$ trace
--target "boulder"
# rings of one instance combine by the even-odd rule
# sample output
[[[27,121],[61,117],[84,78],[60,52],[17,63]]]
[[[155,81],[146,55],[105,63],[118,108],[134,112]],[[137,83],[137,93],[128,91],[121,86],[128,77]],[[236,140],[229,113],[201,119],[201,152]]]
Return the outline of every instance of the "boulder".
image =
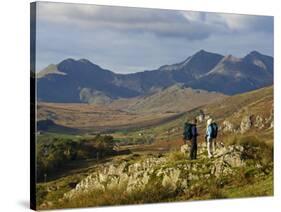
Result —
[[[177,188],[178,187],[177,184],[178,183],[181,172],[181,170],[177,168],[174,169],[172,168],[168,169],[167,168],[163,174],[162,186],[168,188],[173,191],[175,191]]]
[[[241,167],[246,165],[243,159],[242,160],[242,155],[244,150],[243,146],[227,146],[229,147],[224,147],[219,149],[217,152],[217,156],[215,159],[214,165],[215,165],[212,171],[212,173],[216,176],[220,176],[224,174],[231,174],[229,173],[233,172],[233,168]]]
[[[189,148],[188,144],[185,144],[181,146],[180,151],[185,154],[188,153],[190,148]]]
[[[205,120],[205,115],[203,114],[201,114],[197,116],[196,118],[200,124],[202,122]]]
[[[264,121],[263,117],[262,117],[259,115],[256,116],[256,117],[254,126],[259,129],[261,129],[265,127]]]
[[[253,124],[253,119],[252,121],[253,117],[250,115],[246,115],[248,116],[244,116],[241,122],[240,126],[240,130],[242,134],[250,130]]]
[[[272,129],[274,126],[274,121],[272,120],[269,128]]]
[[[234,126],[230,121],[226,120],[225,120],[222,125],[222,131],[225,132],[234,132],[235,131]]]
[[[265,119],[265,123],[269,125],[269,129],[273,128],[274,126],[274,112],[272,107],[272,109],[269,117]]]

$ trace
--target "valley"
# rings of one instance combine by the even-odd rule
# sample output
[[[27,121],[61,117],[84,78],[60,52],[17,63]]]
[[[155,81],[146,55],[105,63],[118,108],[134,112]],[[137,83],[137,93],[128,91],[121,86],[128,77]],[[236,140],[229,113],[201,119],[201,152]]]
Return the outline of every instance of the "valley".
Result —
[[[120,130],[133,129],[152,126],[170,121],[180,116],[185,112],[208,103],[217,101],[226,97],[226,95],[214,92],[210,92],[188,88],[182,85],[174,85],[174,86],[163,89],[150,95],[127,99],[119,99],[110,103],[98,104],[89,104],[77,103],[73,104],[67,103],[49,103],[39,102],[37,107],[38,109],[37,116],[39,120],[49,119],[59,125],[66,127],[77,129],[83,132],[95,133],[116,130]],[[55,127],[53,130],[56,131]]]

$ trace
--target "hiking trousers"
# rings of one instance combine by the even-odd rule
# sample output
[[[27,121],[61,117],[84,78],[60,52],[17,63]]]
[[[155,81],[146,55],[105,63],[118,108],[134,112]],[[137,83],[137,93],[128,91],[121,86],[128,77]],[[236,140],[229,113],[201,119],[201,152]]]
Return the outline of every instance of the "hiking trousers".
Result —
[[[213,156],[214,155],[215,147],[215,140],[209,137],[207,139],[207,144],[208,156],[209,158]]]
[[[191,143],[190,156],[191,161],[192,160],[197,158],[197,140],[198,139],[194,138],[192,140],[191,138]]]

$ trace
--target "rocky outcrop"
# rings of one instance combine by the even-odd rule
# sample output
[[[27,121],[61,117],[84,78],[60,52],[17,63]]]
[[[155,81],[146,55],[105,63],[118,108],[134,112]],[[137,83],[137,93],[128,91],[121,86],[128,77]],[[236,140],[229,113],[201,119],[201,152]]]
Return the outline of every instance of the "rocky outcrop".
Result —
[[[269,129],[273,128],[273,112],[272,112],[269,117],[262,117],[264,116],[257,114],[259,115],[254,116],[252,115],[248,115],[244,116],[242,120],[241,121],[240,127],[240,131],[242,134],[248,132],[250,129],[255,128],[260,129],[264,129],[269,128]]]
[[[222,125],[222,131],[225,132],[234,132],[235,130],[234,126],[230,121],[226,120],[225,120]]]
[[[274,126],[274,111],[272,107],[271,113],[269,117],[265,119],[266,124],[269,124],[269,129],[272,129]]]
[[[240,129],[241,133],[244,133],[248,131],[253,125],[253,116],[249,115],[245,116],[244,116],[242,120],[240,125]]]
[[[199,114],[196,118],[200,124],[202,122],[205,120],[205,114],[203,110],[201,110],[200,109]]]
[[[202,182],[212,176],[216,177],[235,173],[235,167],[241,167],[245,166],[242,156],[244,153],[244,148],[241,146],[229,146],[218,149],[216,156],[212,159],[207,159],[205,155],[202,154],[199,159],[194,162],[186,159],[175,161],[171,161],[165,156],[158,157],[153,156],[131,163],[130,161],[110,162],[96,168],[96,170],[76,185],[74,189],[64,195],[64,199],[72,199],[84,193],[98,191],[109,191],[116,189],[123,189],[127,193],[140,191],[146,188],[147,185],[152,182],[157,182],[164,187],[173,191],[177,190],[186,191],[198,181]],[[183,150],[185,151],[189,147],[184,144]]]
[[[235,127],[235,125],[231,122],[228,120],[223,121],[221,128],[222,132],[229,133],[227,132],[234,133],[239,133],[239,132],[243,134],[254,128],[259,129],[265,129],[269,128],[269,129],[273,128],[273,111],[270,116],[266,117],[262,117],[264,116],[257,114],[259,115],[253,116],[255,115],[247,115],[242,118],[239,127]]]
[[[254,125],[256,128],[261,129],[265,127],[265,123],[264,118],[259,115],[257,115],[255,119],[255,121]]]
[[[195,118],[197,119],[199,123],[201,123],[205,120],[204,117],[206,117],[202,114],[199,115]]]
[[[180,151],[181,153],[185,154],[189,151],[190,147],[186,144],[185,144],[181,146]]]
[[[232,168],[235,167],[241,167],[246,165],[244,160],[242,160],[242,154],[244,151],[244,147],[239,145],[235,146],[234,145],[232,146],[219,148],[216,154],[217,154],[217,160],[215,164],[215,172],[216,176],[220,176],[219,175],[228,173],[232,172]]]
[[[272,120],[270,124],[270,127],[268,128],[272,129],[274,126],[274,121]]]

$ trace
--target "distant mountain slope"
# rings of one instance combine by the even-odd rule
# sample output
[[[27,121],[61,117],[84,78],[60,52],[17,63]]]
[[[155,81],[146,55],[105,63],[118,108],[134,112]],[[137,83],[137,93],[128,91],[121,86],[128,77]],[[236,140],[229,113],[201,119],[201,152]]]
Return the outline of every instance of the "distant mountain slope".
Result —
[[[166,88],[147,96],[138,97],[127,99],[120,99],[109,102],[97,104],[76,104],[54,103],[38,103],[37,113],[39,120],[49,120],[58,125],[81,130],[100,131],[123,129],[128,129],[142,126],[146,126],[171,120],[179,116],[184,112],[209,103],[214,102],[226,97],[225,95],[218,93],[192,89],[180,84],[177,84],[170,87]]]
[[[37,130],[38,132],[42,131],[46,132],[57,132],[73,134],[71,133],[76,133],[80,132],[76,129],[60,125],[57,124],[53,121],[49,119],[44,119],[46,120],[38,120],[37,123]]]
[[[226,97],[226,96],[220,93],[204,91],[204,90],[193,89],[185,86],[181,84],[177,84],[161,90],[151,95],[142,97],[137,100],[135,104],[129,106],[127,110],[134,112],[142,113],[165,112],[171,112],[173,113],[186,111],[202,105],[210,103]]]
[[[273,83],[273,58],[254,51],[250,53],[243,58],[236,58],[230,55],[225,56],[200,50],[200,51],[189,57],[185,61],[175,64],[162,66],[158,69],[130,74],[117,74],[111,71],[106,70],[95,64],[85,59],[75,60],[71,59],[67,59],[56,65],[51,65],[37,74],[37,92],[39,101],[69,103],[92,102],[100,101],[107,102],[120,98],[128,98],[151,94],[158,90],[171,86],[178,83],[182,83],[189,87],[210,91],[214,91],[230,95],[241,93],[270,85]]]

